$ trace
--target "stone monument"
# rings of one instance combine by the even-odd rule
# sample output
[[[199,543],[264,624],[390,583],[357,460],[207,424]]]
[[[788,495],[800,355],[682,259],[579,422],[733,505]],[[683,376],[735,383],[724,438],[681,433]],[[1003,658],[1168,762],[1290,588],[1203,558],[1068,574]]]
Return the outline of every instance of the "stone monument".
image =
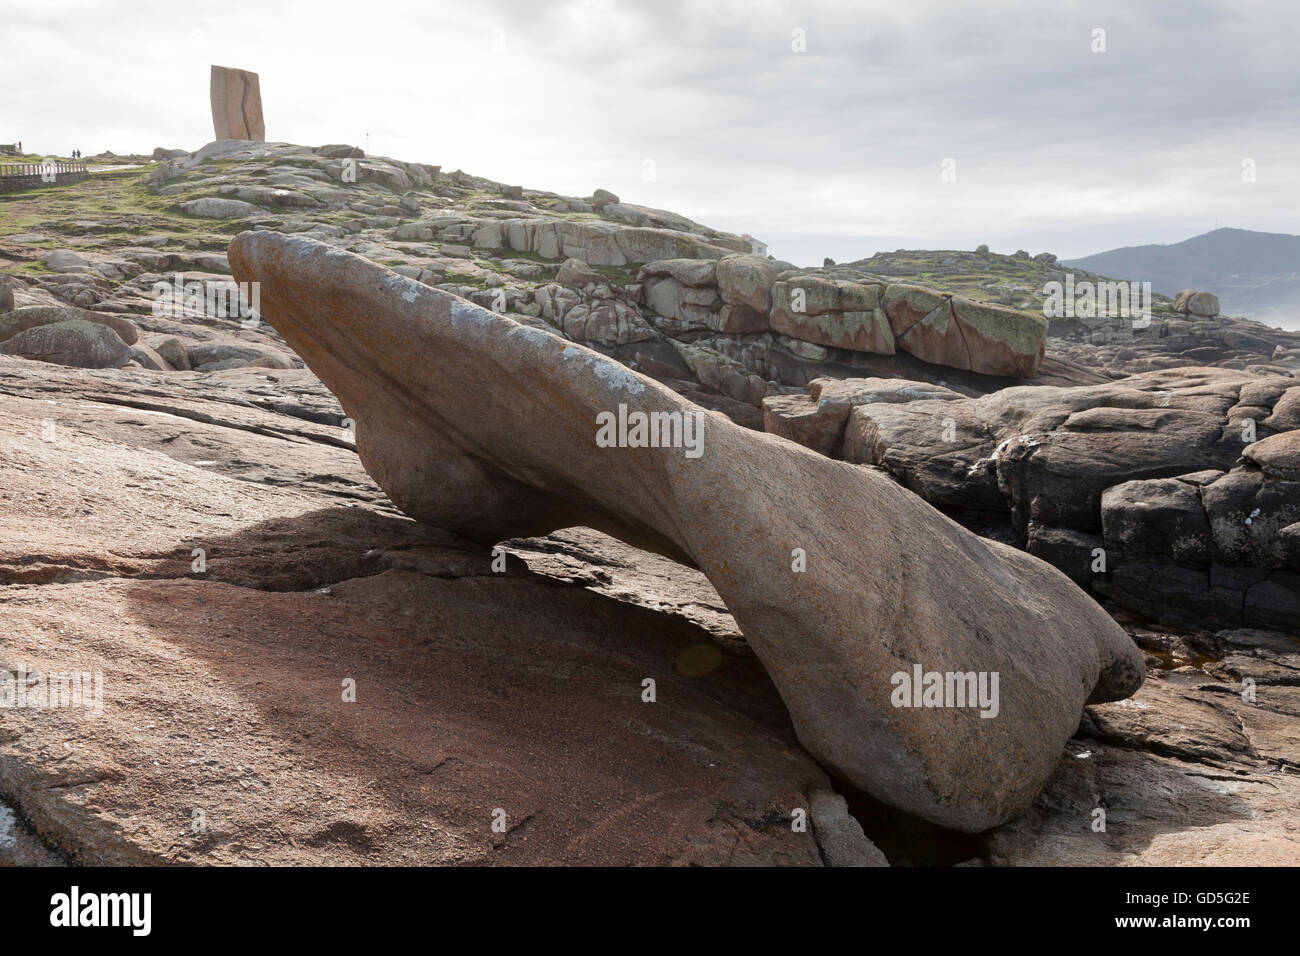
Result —
[[[260,96],[259,75],[250,71],[211,65],[211,102],[216,140],[230,139],[265,141],[265,129]]]

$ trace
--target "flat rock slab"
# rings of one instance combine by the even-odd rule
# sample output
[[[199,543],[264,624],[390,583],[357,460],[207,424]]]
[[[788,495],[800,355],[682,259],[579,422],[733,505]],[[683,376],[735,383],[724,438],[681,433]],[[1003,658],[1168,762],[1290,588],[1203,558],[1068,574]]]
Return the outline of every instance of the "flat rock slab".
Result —
[[[115,580],[8,590],[6,662],[21,661],[33,672],[72,670],[103,673],[105,704],[101,717],[75,711],[22,711],[6,722],[0,785],[68,858],[85,863],[318,863],[819,864],[817,841],[790,828],[791,813],[829,782],[784,732],[717,703],[714,693],[726,680],[682,676],[693,648],[714,646],[695,628],[583,591],[518,577],[434,578],[425,573],[394,570],[310,592],[270,592],[204,580]],[[657,680],[657,702],[641,701],[644,679]],[[356,681],[356,703],[343,702],[344,681]],[[780,718],[779,702],[770,688],[766,711]],[[719,650],[719,668],[744,667]],[[497,809],[504,810],[505,833],[492,830]]]
[[[1072,740],[1054,775],[1028,815],[987,835],[988,861],[995,865],[1293,866],[1300,862],[1300,831],[1295,821],[1300,803],[1300,775],[1294,771],[1300,756],[1300,686],[1270,683],[1262,674],[1252,702],[1243,699],[1241,683],[1226,681],[1207,672],[1218,668],[1212,663],[1204,669],[1188,666],[1154,675],[1132,699],[1088,708],[1080,737]]]

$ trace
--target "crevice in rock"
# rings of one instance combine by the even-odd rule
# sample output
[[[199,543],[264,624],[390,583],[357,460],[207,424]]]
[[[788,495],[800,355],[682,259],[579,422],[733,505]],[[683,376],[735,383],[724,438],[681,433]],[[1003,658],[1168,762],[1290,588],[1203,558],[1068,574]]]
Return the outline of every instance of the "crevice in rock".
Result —
[[[889,806],[854,787],[827,771],[835,791],[846,799],[849,814],[856,819],[867,837],[885,856],[892,866],[950,867],[973,858],[983,859],[986,855],[983,835],[963,833],[943,827]]]
[[[18,836],[28,839],[37,844],[55,860],[58,866],[73,866],[73,861],[58,843],[51,839],[51,835],[36,825],[25,812],[21,801],[12,793],[5,789],[0,789],[0,809],[7,809],[13,818],[16,829],[20,831]],[[6,848],[0,846],[0,859]],[[11,759],[0,754],[0,761]]]
[[[1110,735],[1085,723],[1076,735],[1078,739],[1089,740],[1116,749],[1139,753],[1144,753],[1174,759],[1186,764],[1210,767],[1221,770],[1228,769],[1231,765],[1191,755],[1183,750],[1155,742],[1139,743],[1129,738]],[[1241,773],[1249,773],[1251,768],[1243,767]]]
[[[899,342],[927,317],[923,314],[909,323],[899,332],[895,333],[895,340]]]
[[[973,353],[970,346],[965,332],[963,320],[959,316],[955,306],[950,299],[949,303],[950,315],[951,321],[955,323],[961,340],[966,352],[966,370],[973,370]]]
[[[354,445],[342,439],[323,435],[316,435],[291,429],[280,429],[241,423],[223,419],[193,410],[105,396],[94,399],[99,403],[159,413],[225,428],[242,431],[282,440],[291,441],[295,439],[355,451]]]

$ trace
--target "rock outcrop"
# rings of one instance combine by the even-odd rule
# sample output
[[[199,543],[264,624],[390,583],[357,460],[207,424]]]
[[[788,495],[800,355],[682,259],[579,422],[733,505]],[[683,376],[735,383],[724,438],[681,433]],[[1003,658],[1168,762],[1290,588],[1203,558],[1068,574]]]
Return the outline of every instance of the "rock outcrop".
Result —
[[[84,368],[107,368],[120,367],[131,359],[130,349],[112,329],[102,324],[75,318],[25,327],[0,342],[0,353],[61,365]]]
[[[902,484],[970,526],[1026,548],[1100,594],[1159,620],[1226,627],[1256,626],[1300,632],[1300,577],[1292,525],[1300,519],[1300,473],[1295,466],[1300,387],[1293,378],[1216,369],[1182,369],[1138,375],[1114,383],[1083,387],[1015,387],[977,398],[930,393],[935,385],[873,379],[817,381],[809,395],[765,398],[766,429],[837,458],[884,468]]]
[[[30,332],[0,360],[0,413],[6,429],[0,570],[11,662],[102,668],[113,696],[92,727],[70,714],[5,712],[18,733],[0,736],[0,862],[318,862],[873,863],[873,842],[898,863],[1191,863],[1294,860],[1296,734],[1297,466],[1300,336],[1155,295],[1152,322],[1053,318],[1032,389],[1006,390],[1008,379],[966,370],[973,328],[952,319],[958,298],[1035,314],[1042,285],[1064,274],[1045,257],[898,250],[855,263],[802,270],[766,257],[762,244],[604,193],[575,198],[333,147],[222,140],[189,155],[173,149],[143,176],[148,190],[172,202],[141,207],[131,181],[100,178],[92,206],[14,206],[23,230],[0,238],[11,275],[0,277],[0,341]],[[612,358],[737,421],[769,431],[898,480],[971,529],[1047,560],[1092,593],[1143,647],[1150,678],[1133,700],[1090,706],[1029,813],[978,837],[913,838],[918,823],[840,783],[848,811],[795,738],[787,709],[707,579],[695,570],[580,528],[504,545],[510,570],[500,575],[487,548],[398,516],[355,459],[343,411],[271,327],[192,307],[158,313],[155,286],[195,281],[201,298],[245,303],[224,253],[235,219],[318,239]],[[812,470],[792,498],[835,515],[839,474]],[[789,332],[773,328],[774,289],[799,285],[818,311],[799,313],[787,293]],[[878,296],[895,348],[868,339],[862,286]],[[856,528],[810,528],[807,538],[859,537],[864,561],[877,530],[860,518]],[[361,710],[338,706],[338,673],[361,676]],[[818,548],[802,544],[807,570],[778,572],[818,586]],[[479,808],[506,804],[510,832],[494,835]],[[879,586],[879,577],[846,575],[831,590]],[[49,762],[71,734],[84,741],[72,758]],[[1114,812],[1105,834],[1088,827],[1100,806]],[[640,699],[647,676],[669,709]],[[250,669],[277,686],[265,695],[247,683]],[[206,811],[207,833],[175,824]],[[122,621],[121,635],[104,640],[103,618]],[[898,727],[913,726],[917,712],[893,710]],[[194,547],[208,554],[207,571],[193,571]],[[861,296],[819,300],[823,286]],[[804,834],[790,828],[798,810],[809,810]],[[570,494],[589,500],[586,475]]]
[[[136,311],[148,306],[148,280],[172,280],[166,270],[203,272],[209,286],[230,270],[222,251],[236,222],[319,239],[392,266],[394,270],[530,324],[548,326],[754,428],[762,421],[758,403],[824,377],[894,377],[930,381],[975,395],[1018,381],[1084,385],[1105,379],[1072,359],[1038,355],[1039,318],[1020,309],[1000,309],[1008,327],[990,326],[987,339],[974,327],[982,314],[949,323],[938,338],[927,325],[900,342],[881,293],[901,284],[888,264],[879,273],[857,265],[802,269],[754,252],[762,243],[705,226],[678,214],[614,200],[601,192],[585,199],[510,185],[431,165],[370,156],[347,144],[312,147],[226,139],[154,165],[144,176],[147,188],[175,205],[152,209],[146,219],[154,235],[124,234],[117,243],[101,241],[106,223],[89,225],[98,237],[68,242],[73,248],[33,247],[22,255],[39,255],[50,269],[31,280],[64,303],[106,311]],[[995,289],[978,284],[962,292],[965,300],[994,299]],[[922,289],[937,303],[951,303],[950,293]],[[845,290],[827,302],[824,288]],[[1091,363],[1096,350],[1076,348]]]
[[[789,342],[793,353],[826,358],[831,350],[847,355],[893,356],[899,351],[908,352],[924,362],[985,375],[1027,379],[1036,376],[1045,353],[1047,321],[1039,315],[945,295],[921,287],[887,286],[883,280],[844,269],[800,270],[750,255],[724,255],[716,263],[693,258],[646,263],[638,274],[647,307],[656,315],[655,324],[671,334],[710,330],[732,336],[771,332]]]
[[[873,843],[895,863],[1020,865],[1291,864],[1300,852],[1300,809],[1299,662],[1294,637],[1251,629],[1206,634],[1124,625],[1145,651],[1150,676],[1132,700],[1091,706],[1028,814],[976,838],[937,832],[851,797],[848,812],[792,735],[784,705],[703,574],[590,531],[508,543],[509,571],[493,574],[488,551],[395,515],[346,442],[342,407],[307,370],[236,369],[189,377],[137,369],[76,370],[0,357],[0,422],[8,436],[0,460],[0,598],[6,610],[6,663],[56,671],[82,667],[104,673],[105,712],[6,710],[0,742],[0,865],[160,863],[172,865],[537,864],[851,865],[878,862]],[[339,699],[343,677],[358,681],[357,703]],[[658,704],[640,699],[645,677],[658,681]],[[489,809],[505,810],[507,833],[493,833]],[[806,831],[792,830],[795,811],[807,811]],[[1099,807],[1109,815],[1104,833],[1093,829]],[[205,570],[194,570],[194,548],[206,551]]]
[[[962,394],[941,386],[888,378],[844,379],[820,378],[812,381],[808,395],[785,395],[766,398],[763,403],[765,430],[832,457],[841,457],[849,416],[856,406],[880,403],[906,403],[923,400],[950,401],[965,398]]]
[[[918,357],[930,362],[985,374],[1031,378],[1036,374],[1044,356],[1048,323],[1044,317],[1033,313],[980,303],[958,296],[945,296],[920,287],[891,285],[883,290],[884,310],[900,346]]]
[[[259,74],[250,71],[211,65],[210,94],[215,136],[216,141],[229,140],[264,141],[266,137],[260,94]]]
[[[8,340],[17,334],[37,327],[78,320],[94,323],[108,327],[127,345],[134,345],[138,340],[138,330],[132,322],[120,316],[83,310],[79,308],[66,306],[25,306],[4,315],[0,320],[0,341]]]
[[[205,197],[180,203],[177,207],[184,213],[197,217],[215,219],[238,219],[256,215],[264,210],[244,200]]]
[[[335,393],[356,427],[357,449],[369,473],[405,513],[485,545],[582,524],[700,568],[712,581],[783,696],[801,741],[826,767],[884,802],[956,829],[979,832],[1027,808],[1052,769],[1086,702],[1125,698],[1142,680],[1141,656],[1125,633],[1058,571],[1020,551],[977,538],[883,476],[735,426],[597,353],[435,290],[312,240],[259,231],[237,235],[228,253],[237,280],[261,282],[262,314]],[[598,445],[598,416],[630,411],[672,422],[697,422],[698,448]],[[896,691],[917,671],[996,679],[1001,689],[986,706],[905,706]]]
[[[1206,317],[1210,317],[1219,315],[1220,305],[1218,297],[1211,293],[1192,290],[1183,290],[1174,297],[1174,310],[1180,313]]]

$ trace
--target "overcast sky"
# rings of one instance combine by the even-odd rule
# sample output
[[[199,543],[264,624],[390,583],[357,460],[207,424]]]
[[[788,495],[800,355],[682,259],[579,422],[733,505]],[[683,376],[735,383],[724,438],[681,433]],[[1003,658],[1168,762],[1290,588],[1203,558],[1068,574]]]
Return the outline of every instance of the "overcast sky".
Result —
[[[764,3],[735,0],[366,2],[231,0],[211,3],[0,0],[0,141],[22,140],[29,152],[147,152],[155,146],[197,148],[213,138],[207,86],[212,62],[259,72],[268,138],[298,143],[369,142],[371,152],[579,196],[603,186],[628,201],[677,211],[703,223],[767,240],[773,254],[800,264],[846,261],[901,247],[1052,251],[1066,259],[1124,245],[1179,241],[1220,226],[1300,233],[1300,1],[1275,0],[891,2]],[[1243,182],[1242,163],[1255,163],[1256,182]]]

